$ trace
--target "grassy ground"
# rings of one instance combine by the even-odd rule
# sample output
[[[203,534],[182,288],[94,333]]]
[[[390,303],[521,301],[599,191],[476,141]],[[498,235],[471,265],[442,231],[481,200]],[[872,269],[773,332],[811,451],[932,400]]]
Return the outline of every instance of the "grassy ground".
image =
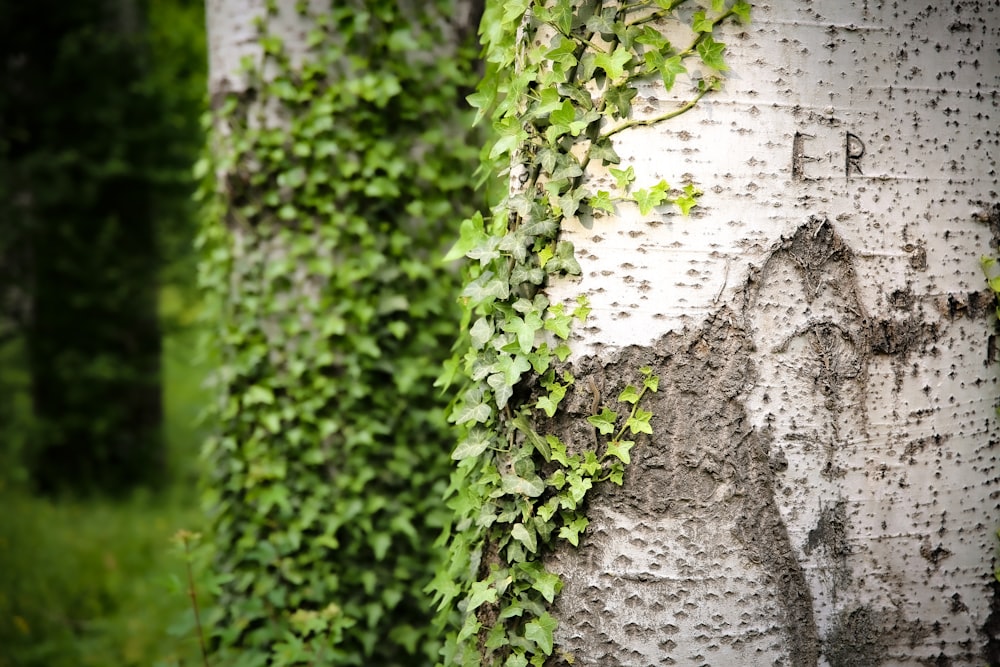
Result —
[[[164,349],[165,432],[171,457],[173,485],[167,493],[158,496],[138,495],[126,502],[92,501],[52,502],[31,497],[21,490],[20,475],[13,459],[0,460],[0,667],[170,667],[202,665],[187,591],[185,557],[171,539],[179,529],[198,531],[203,521],[197,499],[197,453],[201,436],[193,422],[206,397],[202,385],[207,364],[195,358],[195,334],[190,328],[176,327],[169,334]],[[0,351],[0,379],[7,390],[3,418],[23,420],[23,370],[18,364],[17,342]],[[19,443],[10,441],[0,452],[15,451]]]

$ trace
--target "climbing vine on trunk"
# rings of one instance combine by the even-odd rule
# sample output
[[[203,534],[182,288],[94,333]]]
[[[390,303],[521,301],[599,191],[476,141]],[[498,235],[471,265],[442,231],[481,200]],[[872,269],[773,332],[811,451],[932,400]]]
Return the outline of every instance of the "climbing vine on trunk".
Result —
[[[430,630],[431,604],[424,590],[441,555],[432,545],[447,517],[441,498],[448,477],[448,433],[443,411],[447,397],[428,391],[457,327],[457,275],[437,260],[471,200],[470,167],[475,158],[459,90],[471,85],[474,55],[454,45],[445,20],[454,10],[452,2],[340,1],[323,14],[306,15],[313,3],[296,3],[297,20],[272,2],[257,24],[260,57],[245,73],[247,86],[216,97],[214,157],[201,163],[207,206],[201,237],[203,285],[222,308],[215,340],[222,360],[216,379],[219,399],[210,416],[218,431],[204,450],[210,472],[207,502],[212,515],[219,594],[213,625],[214,665],[406,665],[433,662],[439,647]],[[294,19],[306,27],[307,52],[285,46],[271,27]]]
[[[572,244],[559,238],[563,221],[613,214],[622,202],[634,202],[643,214],[671,205],[686,215],[701,194],[693,182],[674,187],[664,181],[644,189],[633,189],[634,168],[621,168],[613,136],[634,126],[660,124],[687,111],[723,83],[725,45],[713,37],[716,27],[732,17],[748,22],[750,6],[744,1],[697,3],[681,0],[510,1],[488,5],[481,30],[488,71],[471,101],[478,110],[477,120],[490,117],[496,140],[482,153],[481,180],[506,178],[510,188],[486,217],[478,213],[462,223],[461,236],[448,258],[467,257],[463,336],[440,382],[446,385],[461,379],[465,386],[449,417],[461,430],[449,494],[455,519],[446,539],[451,555],[432,585],[442,626],[455,622],[441,665],[544,665],[555,653],[552,634],[558,622],[547,610],[562,586],[558,576],[545,569],[544,556],[562,539],[576,546],[588,523],[584,508],[590,491],[605,480],[621,485],[632,447],[652,431],[642,398],[659,387],[650,368],[638,369],[613,406],[596,403],[588,420],[595,434],[592,442],[563,442],[553,433],[562,400],[574,379],[566,364],[572,327],[584,321],[589,310],[585,297],[568,304],[549,302],[542,290],[550,279],[580,275]],[[658,113],[634,117],[632,105],[640,84],[656,79],[681,100]],[[614,187],[593,189],[597,173],[612,177]],[[666,34],[682,38],[675,45]]]

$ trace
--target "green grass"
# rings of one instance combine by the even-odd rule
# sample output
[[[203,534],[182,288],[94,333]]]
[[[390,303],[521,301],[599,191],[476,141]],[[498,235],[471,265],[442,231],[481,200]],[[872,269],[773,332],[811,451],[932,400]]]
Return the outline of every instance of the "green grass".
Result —
[[[93,500],[54,501],[32,497],[24,491],[23,474],[17,463],[30,424],[27,414],[27,379],[23,364],[23,343],[17,340],[0,349],[0,398],[5,398],[7,422],[0,434],[0,542],[0,667],[196,667],[202,665],[187,589],[185,558],[171,538],[181,529],[199,531],[203,523],[197,491],[198,455],[202,434],[194,422],[207,397],[203,384],[208,364],[197,357],[196,334],[190,326],[189,305],[182,303],[181,317],[171,317],[163,354],[165,431],[170,460],[171,488],[161,495],[139,494],[125,502]],[[165,289],[165,301],[177,298]],[[206,593],[204,585],[198,593],[203,601]]]
[[[200,664],[186,591],[184,558],[171,543],[171,537],[180,527],[196,528],[201,519],[199,510],[176,503],[165,504],[152,498],[136,498],[126,503],[92,502],[53,503],[14,492],[0,496],[4,514],[0,532],[0,667],[95,667]]]

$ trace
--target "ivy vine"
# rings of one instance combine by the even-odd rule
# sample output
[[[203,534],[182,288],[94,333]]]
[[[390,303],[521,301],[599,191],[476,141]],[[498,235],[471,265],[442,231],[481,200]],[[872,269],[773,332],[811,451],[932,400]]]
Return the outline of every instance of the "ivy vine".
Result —
[[[212,625],[216,665],[408,665],[434,661],[439,642],[430,630],[431,604],[424,590],[442,553],[431,545],[448,518],[441,499],[449,472],[446,396],[429,391],[458,323],[456,272],[436,261],[472,199],[469,175],[477,151],[462,136],[469,124],[461,109],[461,90],[472,87],[474,54],[442,47],[453,41],[445,32],[453,3],[438,0],[406,8],[391,0],[338,2],[327,14],[309,16],[308,58],[293,63],[280,39],[268,30],[277,9],[273,1],[258,24],[264,60],[247,69],[248,89],[226,95],[213,119],[215,155],[199,163],[199,172],[206,180],[206,213],[200,239],[202,285],[220,305],[218,401],[210,410],[217,432],[204,449],[210,472],[206,499],[212,518],[219,594]]]
[[[618,395],[618,408],[597,405],[588,420],[598,436],[596,445],[563,442],[553,432],[563,398],[575,379],[567,367],[571,329],[586,319],[589,309],[583,296],[574,304],[551,303],[541,291],[550,279],[581,274],[572,245],[558,236],[565,220],[612,214],[622,202],[634,202],[645,216],[660,206],[674,205],[686,215],[701,194],[693,183],[674,189],[664,180],[649,188],[633,189],[634,168],[621,168],[613,137],[628,128],[661,123],[686,112],[722,84],[725,45],[714,38],[715,29],[730,17],[748,22],[750,5],[742,0],[715,0],[701,4],[680,0],[511,0],[489,4],[480,29],[488,71],[469,102],[493,122],[494,142],[485,149],[479,175],[483,181],[505,178],[510,187],[485,217],[478,213],[462,222],[460,238],[447,257],[466,258],[466,285],[462,293],[464,334],[439,383],[464,382],[450,415],[462,435],[452,457],[457,461],[448,494],[455,517],[445,538],[450,556],[432,584],[442,627],[455,622],[439,665],[545,665],[554,654],[555,618],[547,611],[562,587],[559,577],[545,568],[544,558],[562,539],[576,546],[588,523],[584,508],[590,491],[605,480],[620,485],[636,438],[652,433],[649,412],[641,408],[644,395],[657,390],[658,380],[650,368],[637,369],[635,382]],[[690,84],[688,99],[658,115],[635,119],[631,107],[640,83],[658,78],[667,90]],[[613,176],[615,189],[592,191],[588,185],[600,169]],[[664,35],[666,26],[687,26],[687,42],[675,46]]]

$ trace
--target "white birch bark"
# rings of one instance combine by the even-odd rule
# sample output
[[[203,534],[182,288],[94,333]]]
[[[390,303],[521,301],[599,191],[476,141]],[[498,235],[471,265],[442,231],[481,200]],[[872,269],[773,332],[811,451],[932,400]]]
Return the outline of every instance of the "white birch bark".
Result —
[[[263,50],[260,40],[261,36],[257,24],[266,14],[266,0],[206,0],[206,21],[208,33],[209,68],[209,89],[213,96],[228,92],[243,92],[248,84],[243,64],[246,59],[258,71],[263,65]],[[297,2],[293,0],[279,0],[277,14],[267,19],[267,33],[280,38],[293,64],[299,62],[308,53],[307,38],[309,29],[313,27],[312,18],[330,8],[330,0],[309,0],[306,14],[296,11]]]
[[[582,416],[590,411],[589,385],[609,404],[639,366],[650,364],[662,379],[652,402],[654,436],[636,447],[623,489],[608,491],[591,502],[591,524],[580,551],[565,549],[552,562],[567,582],[558,602],[557,643],[581,665],[981,665],[998,657],[990,621],[998,506],[995,323],[978,259],[995,251],[1000,218],[996,165],[1000,144],[1000,3],[989,0],[929,4],[872,0],[772,1],[755,5],[752,25],[723,29],[730,68],[722,92],[705,97],[693,111],[659,126],[639,127],[616,134],[615,149],[637,173],[636,187],[692,181],[706,192],[690,219],[664,208],[642,217],[634,205],[620,204],[617,215],[573,222],[562,232],[576,247],[584,277],[550,287],[553,302],[587,293],[594,311],[575,343],[578,391],[569,405]],[[634,101],[638,118],[666,112],[677,100],[652,83]],[[609,176],[592,167],[589,190],[612,188]]]

